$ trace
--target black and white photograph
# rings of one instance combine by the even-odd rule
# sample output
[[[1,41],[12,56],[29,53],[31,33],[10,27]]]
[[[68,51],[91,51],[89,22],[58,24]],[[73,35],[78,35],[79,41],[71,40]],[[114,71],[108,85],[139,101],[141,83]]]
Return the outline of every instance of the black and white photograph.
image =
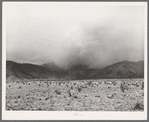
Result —
[[[4,120],[88,120],[143,120],[147,119],[147,2],[3,2],[2,17],[2,42],[3,46],[2,59],[2,116]]]

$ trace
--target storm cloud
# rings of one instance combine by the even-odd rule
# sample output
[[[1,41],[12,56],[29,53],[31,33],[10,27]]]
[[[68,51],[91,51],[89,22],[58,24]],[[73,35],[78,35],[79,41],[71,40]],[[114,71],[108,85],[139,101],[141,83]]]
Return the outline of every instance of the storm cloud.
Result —
[[[131,61],[139,61],[144,59],[144,6],[101,6],[100,3],[86,3],[72,2],[68,3],[64,2],[63,3],[59,2],[58,3],[54,2],[43,3],[33,2],[35,3],[29,2],[9,2],[4,4],[4,12],[6,24],[6,46],[7,60],[10,60],[21,63],[28,63],[39,64],[48,63],[52,62],[61,67],[67,69],[74,65],[79,64],[84,64],[88,65],[92,68],[102,68],[106,66],[117,62],[126,60]]]

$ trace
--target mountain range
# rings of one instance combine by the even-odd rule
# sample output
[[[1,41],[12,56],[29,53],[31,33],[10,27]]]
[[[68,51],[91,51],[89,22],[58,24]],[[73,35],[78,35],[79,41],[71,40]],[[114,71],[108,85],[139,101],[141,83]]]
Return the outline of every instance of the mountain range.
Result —
[[[79,79],[93,79],[110,78],[143,78],[144,76],[144,61],[135,62],[123,61],[124,62],[119,62],[115,64],[108,66],[102,69],[91,69],[86,66],[81,65],[83,66],[76,66],[70,69],[69,74],[70,75],[75,76]],[[78,68],[78,67],[79,67],[79,71]]]
[[[80,64],[78,65],[76,65],[67,70],[65,70],[61,68],[53,63],[47,63],[42,65],[38,65],[26,63],[23,64],[14,62],[12,61],[6,61],[6,78],[11,80],[14,79],[40,79],[59,80],[72,80],[91,79],[95,79],[120,78],[143,78],[144,76],[144,61],[135,62],[125,61],[119,62],[101,69],[97,69],[89,68],[89,66]]]

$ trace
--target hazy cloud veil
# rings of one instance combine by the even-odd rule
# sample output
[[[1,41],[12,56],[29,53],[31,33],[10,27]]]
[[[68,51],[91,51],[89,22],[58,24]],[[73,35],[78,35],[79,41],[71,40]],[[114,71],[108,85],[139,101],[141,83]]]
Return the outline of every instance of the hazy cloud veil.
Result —
[[[40,64],[53,62],[63,68],[68,68],[73,65],[78,64],[86,64],[94,68],[101,68],[114,63],[125,60],[132,61],[138,61],[144,59],[144,26],[143,27],[144,19],[144,8],[142,7],[130,6],[126,7],[106,6],[99,6],[99,4],[81,3],[80,4],[66,3],[57,4],[48,2],[50,3],[45,4],[41,3],[32,4],[22,3],[13,3],[4,5],[5,8],[7,32],[6,38],[7,48],[7,60],[12,60],[17,62],[26,63],[31,63]]]

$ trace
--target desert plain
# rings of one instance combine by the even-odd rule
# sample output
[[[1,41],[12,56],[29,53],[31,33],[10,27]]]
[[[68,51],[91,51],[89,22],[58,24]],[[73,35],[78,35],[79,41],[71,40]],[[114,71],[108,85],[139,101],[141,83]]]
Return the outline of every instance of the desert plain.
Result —
[[[99,80],[85,80],[63,81],[58,81],[36,80],[27,80],[15,81],[7,82],[6,85],[6,110],[11,111],[143,111],[144,109],[144,80],[142,79],[101,79]]]

